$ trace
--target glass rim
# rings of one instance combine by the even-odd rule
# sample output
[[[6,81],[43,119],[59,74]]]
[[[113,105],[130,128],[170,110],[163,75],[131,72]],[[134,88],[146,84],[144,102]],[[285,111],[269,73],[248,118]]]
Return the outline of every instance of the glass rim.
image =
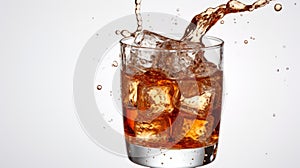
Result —
[[[203,36],[202,38],[210,40],[215,41],[215,44],[210,45],[206,46],[201,46],[194,48],[189,48],[171,49],[156,48],[150,47],[144,47],[133,45],[133,43],[128,43],[127,40],[134,39],[134,37],[127,37],[123,38],[118,42],[122,45],[124,45],[128,47],[132,47],[138,49],[144,49],[153,50],[164,51],[173,52],[171,51],[178,52],[178,50],[183,51],[188,51],[197,49],[202,50],[207,50],[221,48],[224,46],[224,41],[220,38],[212,36]],[[191,42],[194,43],[198,43],[199,45],[199,42]]]

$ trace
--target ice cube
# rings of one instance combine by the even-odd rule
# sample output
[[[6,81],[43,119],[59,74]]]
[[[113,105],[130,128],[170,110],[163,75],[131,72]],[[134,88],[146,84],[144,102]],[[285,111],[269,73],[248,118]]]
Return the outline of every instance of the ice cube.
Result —
[[[138,105],[138,109],[148,114],[145,115],[159,114],[163,112],[171,112],[174,108],[172,104],[172,97],[171,93],[172,91],[172,87],[170,86],[139,86],[139,97],[138,101],[139,101]]]
[[[146,30],[144,30],[138,34],[135,39],[134,42],[137,46],[141,47],[152,48],[156,48],[162,44],[162,43],[168,39],[168,38],[153,32]]]
[[[179,92],[178,88],[177,83],[174,82],[170,80],[166,79],[165,75],[160,72],[150,71],[151,72],[147,71],[149,72],[144,73],[138,86],[138,94],[137,99],[138,103],[137,106],[139,111],[139,115],[142,115],[144,119],[152,120],[158,116],[163,113],[171,113],[174,109],[174,105],[179,99]]]
[[[206,120],[193,119],[185,118],[183,123],[182,132],[186,133],[185,136],[185,137],[190,138],[196,141],[205,141],[210,137],[213,130],[214,118],[213,116],[207,116]]]
[[[140,121],[136,121],[135,126],[135,130],[136,138],[140,139],[140,140],[153,142],[166,141],[168,137],[169,134],[168,129],[170,127],[168,118],[164,116],[163,116],[156,118],[150,122]]]
[[[197,95],[201,95],[200,94],[202,90],[201,91],[201,86],[199,86],[197,80],[192,78],[189,80],[180,80],[178,83],[181,94],[184,98],[188,98],[193,97]]]
[[[206,91],[199,95],[188,98],[181,97],[179,109],[184,112],[196,115],[198,119],[205,119],[209,113],[211,113],[212,108],[214,100],[214,93],[207,91]]]
[[[193,64],[194,68],[193,66],[193,71],[197,76],[198,77],[209,77],[213,75],[216,71],[218,71],[217,65],[213,64],[215,63],[208,62],[204,62],[204,60],[200,60],[202,61],[198,63],[200,64],[196,66],[194,65]]]

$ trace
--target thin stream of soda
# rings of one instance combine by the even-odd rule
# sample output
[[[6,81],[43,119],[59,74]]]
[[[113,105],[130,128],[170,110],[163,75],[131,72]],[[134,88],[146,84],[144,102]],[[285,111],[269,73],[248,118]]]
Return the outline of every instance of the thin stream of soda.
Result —
[[[215,8],[209,8],[205,11],[195,16],[192,20],[190,24],[187,28],[183,37],[181,40],[184,41],[201,42],[201,39],[210,28],[221,19],[226,15],[232,13],[236,13],[248,11],[250,12],[254,10],[255,9],[262,7],[269,3],[269,2],[273,0],[259,0],[255,2],[251,5],[247,5],[243,3],[236,0],[231,0],[226,3],[228,4],[223,4]]]
[[[137,29],[135,33],[136,33],[136,34],[142,31],[143,27],[142,26],[142,17],[140,12],[141,6],[141,0],[135,0],[135,13],[137,21],[137,26],[138,24]]]
[[[116,34],[119,34],[123,36],[124,38],[129,37],[134,37],[138,36],[143,29],[142,24],[142,18],[140,10],[141,10],[141,0],[135,0],[135,13],[137,24],[137,29],[133,32],[131,34],[131,32],[127,30],[117,31]]]

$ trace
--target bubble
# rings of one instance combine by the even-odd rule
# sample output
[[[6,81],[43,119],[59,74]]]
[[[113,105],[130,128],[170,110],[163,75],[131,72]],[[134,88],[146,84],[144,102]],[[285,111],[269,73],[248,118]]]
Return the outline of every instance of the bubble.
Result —
[[[224,20],[221,20],[220,23],[223,24],[224,24]]]
[[[118,62],[117,61],[113,61],[112,66],[113,67],[118,67]]]
[[[115,33],[116,35],[120,35],[121,33],[121,31],[120,30],[116,30]]]
[[[281,11],[282,7],[282,5],[278,3],[276,3],[274,7],[275,11],[278,11],[276,12]]]
[[[101,90],[102,89],[102,85],[98,85],[97,88],[97,90]]]
[[[247,44],[248,44],[248,40],[244,40],[244,43]]]

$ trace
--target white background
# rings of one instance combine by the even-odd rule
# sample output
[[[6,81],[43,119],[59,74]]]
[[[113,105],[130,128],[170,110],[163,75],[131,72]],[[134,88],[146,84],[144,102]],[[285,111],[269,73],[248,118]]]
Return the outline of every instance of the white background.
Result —
[[[68,167],[77,168],[122,167],[140,167],[130,162],[127,158],[123,158],[107,152],[100,148],[89,139],[82,129],[77,118],[73,101],[73,75],[76,62],[81,50],[90,37],[103,26],[116,19],[133,13],[133,0],[88,0],[66,1],[52,0],[12,0],[8,1],[0,0],[0,7],[0,155],[0,167],[9,168],[27,167],[32,168],[64,168]],[[222,123],[220,143],[217,159],[211,164],[205,167],[234,168],[271,167],[275,168],[288,167],[297,167],[300,149],[299,140],[300,115],[298,107],[300,90],[299,85],[299,52],[300,26],[299,22],[300,12],[300,2],[294,1],[282,1],[283,9],[279,12],[275,12],[273,8],[275,1],[263,8],[250,13],[236,14],[229,15],[224,18],[224,24],[219,23],[207,34],[221,37],[225,42],[225,60],[226,92]],[[196,14],[210,6],[214,7],[227,1],[196,0],[144,0],[142,8],[143,12],[163,12],[176,15],[189,20]],[[244,40],[248,40],[249,44],[244,44]],[[249,39],[254,36],[255,40]],[[243,2],[253,2],[249,0]]]

